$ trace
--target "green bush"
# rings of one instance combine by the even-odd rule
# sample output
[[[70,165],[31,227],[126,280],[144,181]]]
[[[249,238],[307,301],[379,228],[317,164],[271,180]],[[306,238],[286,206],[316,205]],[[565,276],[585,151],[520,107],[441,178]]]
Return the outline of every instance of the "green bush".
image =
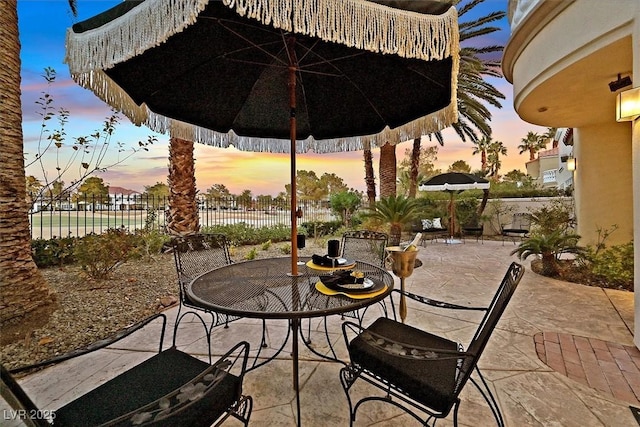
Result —
[[[318,238],[324,236],[337,234],[343,226],[342,222],[339,220],[334,221],[315,221],[305,222],[300,225],[299,229],[299,233],[304,234],[312,238]]]
[[[634,273],[634,253],[633,242],[614,246],[597,251],[589,247],[588,260],[588,267],[594,275],[599,277],[613,287],[617,287],[633,291]]]
[[[225,224],[203,227],[201,231],[204,233],[212,232],[213,233],[221,233],[227,236],[233,245],[239,246],[244,245],[255,245],[270,240],[273,242],[277,242],[290,240],[291,236],[291,227],[282,224],[266,227],[254,227],[248,224],[242,222],[235,224]]]
[[[148,229],[146,228],[142,230],[136,230],[134,236],[134,242],[138,255],[148,257],[152,255],[161,253],[166,244],[167,244],[171,241],[171,237],[156,229]]]
[[[35,264],[40,268],[44,268],[71,264],[75,262],[74,253],[74,247],[78,239],[74,237],[56,238],[47,240],[43,239],[35,239],[31,241],[32,255]]]
[[[291,252],[292,248],[290,243],[286,243],[280,247],[280,251],[284,254],[287,255],[291,254]]]
[[[265,242],[261,245],[261,249],[264,251],[268,251],[272,244],[272,242],[273,241],[269,240]]]
[[[254,247],[246,254],[244,258],[247,260],[254,260],[257,256],[257,249]]]
[[[95,234],[90,234],[84,237],[77,242],[74,249],[74,254],[77,261],[87,273],[91,277],[95,279],[106,279],[114,269],[120,264],[130,259],[139,255],[136,249],[136,237],[124,229],[109,229],[104,233],[99,235]]]
[[[555,199],[536,210],[531,211],[532,232],[545,235],[550,234],[557,230],[565,232],[574,226],[574,213],[572,203],[561,199]]]

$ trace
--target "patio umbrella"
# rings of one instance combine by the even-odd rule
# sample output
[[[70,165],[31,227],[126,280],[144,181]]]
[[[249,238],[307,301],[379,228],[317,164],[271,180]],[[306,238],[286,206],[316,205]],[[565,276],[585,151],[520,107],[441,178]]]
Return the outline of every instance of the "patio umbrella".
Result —
[[[103,13],[75,25],[68,31],[66,60],[74,80],[129,117],[133,123],[180,138],[221,147],[232,145],[241,150],[291,153],[291,173],[292,273],[297,273],[295,154],[310,151],[319,153],[355,150],[408,140],[442,129],[457,120],[456,91],[459,46],[456,9],[446,2],[430,1],[308,0],[147,0],[126,1]]]
[[[486,179],[465,173],[455,172],[449,172],[434,176],[419,185],[419,191],[445,191],[450,194],[449,213],[449,232],[450,236],[449,243],[454,243],[453,236],[455,222],[454,221],[455,206],[454,199],[455,194],[459,193],[465,190],[474,189],[481,189],[485,190],[490,188],[490,182]]]

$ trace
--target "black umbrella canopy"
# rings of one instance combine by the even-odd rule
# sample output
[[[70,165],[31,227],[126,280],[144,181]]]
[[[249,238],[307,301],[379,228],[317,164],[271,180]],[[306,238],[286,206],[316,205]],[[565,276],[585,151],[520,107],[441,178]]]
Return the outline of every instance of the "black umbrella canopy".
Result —
[[[456,92],[459,55],[457,13],[451,3],[426,0],[397,1],[348,0],[148,0],[125,2],[93,18],[75,25],[68,31],[66,59],[73,79],[126,115],[135,123],[180,138],[221,147],[232,145],[241,150],[291,153],[291,182],[292,274],[297,274],[295,244],[297,231],[295,173],[295,153],[348,151],[388,143],[396,143],[437,131],[457,121]]]
[[[455,96],[458,55],[457,13],[450,4],[426,0],[398,1],[338,0],[250,0],[241,2],[196,0],[148,0],[125,2],[95,17],[73,26],[68,35],[66,59],[74,79],[139,124],[186,139],[224,147],[231,144],[242,150],[280,152],[290,152],[290,69],[295,67],[296,81],[295,90],[296,152],[331,152],[361,149],[366,144],[397,143],[442,129],[457,120]]]
[[[465,190],[474,189],[479,189],[488,190],[490,187],[490,182],[486,179],[465,173],[457,172],[449,172],[434,176],[419,185],[419,191],[445,191],[450,194],[449,211],[449,230],[450,234],[449,243],[459,243],[453,239],[455,221],[455,210],[454,195]]]
[[[437,175],[420,184],[419,189],[421,191],[459,191],[471,189],[486,189],[490,188],[490,182],[486,179],[465,173],[455,172],[450,172]]]

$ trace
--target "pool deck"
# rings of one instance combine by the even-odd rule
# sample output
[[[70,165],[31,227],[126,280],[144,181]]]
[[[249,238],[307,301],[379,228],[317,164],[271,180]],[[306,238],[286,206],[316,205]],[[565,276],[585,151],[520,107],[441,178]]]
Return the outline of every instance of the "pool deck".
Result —
[[[531,272],[528,260],[523,262],[527,270],[478,364],[496,397],[507,426],[610,426],[639,426],[629,406],[640,408],[640,353],[633,343],[634,302],[632,293],[563,282],[543,277]],[[471,240],[464,244],[426,243],[417,256],[423,263],[406,282],[407,290],[432,298],[463,304],[475,305],[488,303],[510,263],[517,260],[510,252],[514,243],[489,241],[482,243]],[[138,332],[114,346],[45,369],[20,379],[20,383],[41,409],[55,409],[150,355],[157,337],[150,327]],[[347,403],[338,376],[340,364],[320,360],[301,345],[300,370],[302,424],[306,426],[349,426]],[[295,426],[295,400],[292,388],[290,353],[285,350],[273,361],[246,374],[244,391],[255,399],[250,426]],[[479,315],[455,314],[430,307],[421,307],[409,302],[407,323],[467,344],[479,319]],[[239,340],[249,340],[254,353],[260,338],[260,322],[243,319],[213,330],[212,337],[213,347],[219,355]],[[418,422],[391,405],[376,402],[365,404],[359,411],[355,426],[414,426]],[[495,426],[491,412],[476,389],[470,383],[462,393],[458,420],[461,426]],[[188,319],[180,325],[179,348],[201,356],[206,348],[202,327]],[[287,333],[287,321],[267,321],[268,347],[262,353],[272,353]],[[341,359],[348,360],[340,329],[341,317],[335,316],[329,319],[330,336]],[[327,350],[320,318],[312,321],[312,344],[320,353]],[[379,308],[372,306],[364,323],[380,315]],[[175,307],[166,311],[171,325],[177,311]],[[438,426],[449,426],[453,423],[451,415]],[[232,418],[225,425],[241,425]],[[362,384],[361,391],[370,387]]]

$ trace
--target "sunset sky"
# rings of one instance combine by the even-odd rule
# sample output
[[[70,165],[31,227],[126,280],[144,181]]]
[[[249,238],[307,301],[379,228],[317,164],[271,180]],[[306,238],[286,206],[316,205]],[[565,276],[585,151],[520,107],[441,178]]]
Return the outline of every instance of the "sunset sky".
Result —
[[[101,127],[103,121],[110,113],[109,107],[89,91],[81,88],[70,79],[67,66],[63,63],[65,32],[73,23],[89,18],[117,4],[120,0],[77,0],[78,18],[72,17],[67,0],[19,0],[18,5],[19,27],[22,49],[22,86],[23,122],[26,162],[32,161],[36,153],[42,123],[35,102],[47,86],[42,76],[44,67],[53,67],[57,72],[57,79],[50,91],[57,107],[69,110],[70,119],[65,131],[69,138],[90,134]],[[289,155],[243,152],[233,149],[219,149],[195,144],[196,178],[198,188],[202,193],[213,184],[225,184],[232,193],[238,193],[251,188],[253,195],[268,194],[277,195],[289,181]],[[168,136],[157,134],[158,142],[147,152],[139,152],[122,164],[98,174],[109,185],[141,191],[157,182],[166,182],[168,159]],[[523,169],[529,153],[519,155],[517,147],[528,131],[543,132],[547,129],[522,122],[513,110],[512,86],[504,79],[490,79],[491,83],[506,95],[502,109],[492,109],[493,140],[503,141],[509,152],[503,159],[502,174],[514,169]],[[365,190],[362,152],[317,155],[313,154],[297,155],[297,170],[314,170],[319,177],[324,173],[334,173],[344,179],[348,186],[361,190]],[[466,160],[474,170],[480,168],[480,157],[472,155],[473,144],[461,142],[452,130],[444,130],[445,145],[439,148],[437,167],[446,170],[455,160]],[[114,136],[114,142],[122,142],[125,147],[131,147],[154,133],[145,128],[134,127],[124,116]],[[477,10],[482,14],[498,10],[506,10],[507,0],[486,0]],[[509,35],[508,23],[506,19],[498,24],[503,28],[484,44],[506,43]],[[27,174],[42,178],[42,172],[35,165],[27,168]],[[410,143],[401,143],[397,150],[398,159],[402,158]],[[54,173],[53,154],[48,154],[47,169]],[[77,177],[70,171],[62,178],[68,183]],[[374,165],[377,170],[377,152],[374,152]],[[424,146],[437,144],[425,139]],[[116,159],[115,148],[109,159]]]

